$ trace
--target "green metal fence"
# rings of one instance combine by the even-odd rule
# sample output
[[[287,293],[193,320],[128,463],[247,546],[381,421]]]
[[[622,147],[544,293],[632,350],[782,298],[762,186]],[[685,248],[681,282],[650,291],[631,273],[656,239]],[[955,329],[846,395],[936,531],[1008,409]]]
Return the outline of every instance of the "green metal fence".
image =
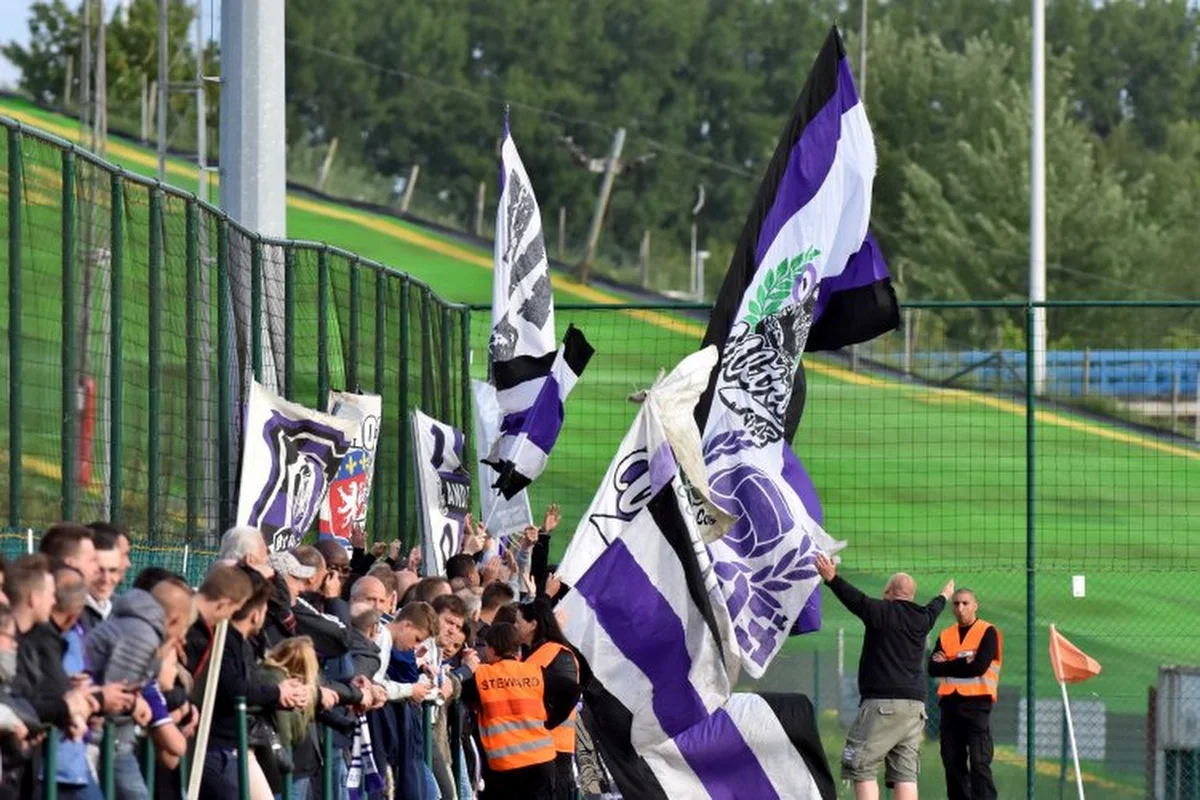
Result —
[[[205,549],[234,518],[241,404],[251,376],[304,404],[321,409],[331,388],[378,392],[387,399],[371,509],[375,537],[411,540],[416,531],[409,474],[407,411],[414,406],[469,430],[466,367],[469,316],[465,307],[445,302],[421,282],[382,264],[319,243],[275,240],[255,235],[186,192],[128,173],[52,136],[0,117],[4,130],[3,193],[7,261],[6,340],[0,375],[7,383],[3,466],[9,484],[0,504],[10,537],[64,519],[112,519],[126,524],[146,549]]]
[[[843,574],[873,593],[893,570],[912,572],[926,594],[950,577],[978,592],[982,616],[996,623],[1005,636],[1005,661],[993,726],[1001,797],[1059,793],[1063,718],[1046,653],[1049,622],[1103,663],[1102,675],[1072,690],[1089,796],[1187,797],[1200,790],[1200,741],[1175,710],[1200,704],[1186,666],[1200,664],[1200,636],[1191,624],[1200,559],[1200,397],[1195,396],[1200,355],[1200,301],[1147,303],[1046,302],[1053,367],[1042,395],[1031,392],[1031,306],[1021,302],[906,303],[902,329],[849,353],[807,357],[808,402],[795,445],[823,500],[827,529],[848,541]],[[238,411],[250,375],[274,381],[285,396],[319,407],[330,388],[360,388],[383,394],[386,415],[372,508],[375,538],[413,538],[416,528],[406,413],[419,406],[471,433],[469,377],[484,377],[489,311],[442,302],[424,284],[387,267],[323,245],[258,238],[187,194],[127,173],[53,138],[3,120],[3,190],[8,288],[0,379],[7,379],[0,464],[10,483],[0,497],[7,551],[25,547],[25,531],[62,518],[115,518],[129,525],[138,541],[135,558],[196,572],[208,561],[213,536],[232,519],[239,448]],[[584,510],[637,409],[625,399],[696,348],[708,319],[703,305],[558,305],[558,328],[576,323],[598,349],[568,406],[566,425],[546,472],[530,492],[535,510],[553,501],[564,508],[564,540]],[[845,737],[838,718],[855,703],[854,675],[862,627],[827,596],[824,632],[791,640],[761,685],[805,691],[817,698],[826,748],[836,764]],[[944,795],[931,707],[931,742],[924,754],[923,793]],[[1124,371],[1151,388],[1132,392],[1118,387],[1116,361]]]

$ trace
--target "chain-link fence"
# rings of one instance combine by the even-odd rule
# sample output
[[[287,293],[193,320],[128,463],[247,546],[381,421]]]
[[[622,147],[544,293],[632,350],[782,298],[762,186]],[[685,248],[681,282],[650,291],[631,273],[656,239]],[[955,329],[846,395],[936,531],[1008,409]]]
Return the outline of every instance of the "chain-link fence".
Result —
[[[807,403],[794,446],[817,486],[829,531],[850,543],[844,554],[844,576],[876,596],[891,572],[912,572],[923,596],[932,596],[950,578],[978,593],[980,616],[998,625],[1004,644],[1000,698],[992,715],[996,777],[1002,798],[1073,791],[1060,691],[1049,665],[1047,628],[1050,623],[1104,666],[1100,676],[1069,690],[1086,789],[1091,797],[1193,797],[1200,785],[1200,675],[1183,665],[1200,665],[1200,638],[1190,626],[1200,554],[1200,398],[1196,397],[1200,352],[1199,303],[1050,303],[1047,313],[1051,341],[1043,393],[1032,393],[1027,330],[1034,314],[1024,303],[908,303],[901,329],[851,353],[806,357]],[[570,522],[579,519],[637,409],[625,399],[695,348],[708,321],[703,306],[578,307],[558,305],[559,328],[574,322],[596,346],[598,353],[571,397],[561,443],[531,495],[535,508],[558,501]],[[760,686],[810,692],[823,710],[822,731],[835,769],[857,700],[855,674],[863,626],[827,594],[822,633],[791,640]],[[939,715],[933,698],[920,790],[930,796],[946,796],[937,741]],[[484,353],[488,311],[479,308],[472,326],[476,355]],[[1025,697],[1036,697],[1034,727],[1027,725]],[[1031,730],[1035,763],[1027,770]],[[937,629],[955,623],[945,612]]]
[[[1003,797],[1069,791],[1061,696],[1047,661],[1047,627],[1051,622],[1104,666],[1101,675],[1070,690],[1088,795],[1190,797],[1200,791],[1200,639],[1189,626],[1200,557],[1199,303],[1049,303],[1044,390],[1031,392],[1038,367],[1026,333],[1034,311],[1022,303],[907,303],[902,330],[848,353],[807,357],[808,402],[795,446],[820,492],[829,531],[847,540],[844,575],[874,594],[893,570],[910,571],[929,595],[949,577],[977,591],[983,615],[1005,636],[1000,698],[992,716],[996,777]],[[8,522],[0,548],[12,555],[28,545],[27,533],[61,518],[114,518],[132,527],[137,561],[196,571],[211,557],[212,537],[232,520],[240,448],[239,411],[251,375],[307,406],[321,407],[328,390],[344,387],[383,394],[385,415],[372,507],[374,536],[412,540],[417,526],[406,411],[419,406],[471,434],[468,376],[484,377],[489,311],[444,303],[419,281],[346,252],[311,243],[262,240],[188,195],[106,165],[70,145],[6,121],[0,152],[0,224],[5,232],[3,394],[0,510]],[[598,350],[569,403],[565,427],[546,473],[530,490],[534,508],[561,503],[568,532],[582,513],[637,409],[626,398],[697,347],[708,318],[703,305],[560,306],[557,326],[578,325]],[[810,692],[819,704],[825,744],[835,764],[856,698],[855,669],[862,642],[862,626],[826,596],[824,632],[791,640],[762,685]],[[921,790],[945,794],[937,750],[938,714],[933,703]]]
[[[469,431],[466,368],[469,315],[463,307],[443,302],[426,285],[388,267],[321,244],[265,239],[244,230],[217,210],[178,190],[118,169],[61,140],[4,119],[0,146],[6,243],[5,346],[0,366],[6,387],[4,469],[9,482],[0,504],[10,535],[43,528],[58,519],[113,519],[129,526],[140,546],[205,549],[234,518],[242,404],[251,377],[310,407],[323,408],[330,389],[381,393],[387,400],[374,480],[373,529],[378,539],[415,537],[414,490],[409,475],[407,410],[416,406]]]

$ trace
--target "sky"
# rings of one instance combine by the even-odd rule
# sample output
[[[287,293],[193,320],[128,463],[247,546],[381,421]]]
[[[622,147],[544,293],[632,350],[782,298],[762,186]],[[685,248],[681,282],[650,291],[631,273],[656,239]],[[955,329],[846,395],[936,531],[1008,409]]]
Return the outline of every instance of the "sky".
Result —
[[[0,44],[16,41],[25,45],[29,39],[29,30],[27,22],[30,8],[35,0],[0,0]],[[20,77],[19,72],[7,59],[0,55],[0,88],[10,88],[15,89]],[[220,10],[220,0],[199,0],[203,6],[206,31],[211,21],[215,24],[219,24]],[[107,0],[106,7],[115,7],[119,0]],[[194,27],[189,33],[189,40],[195,36]]]
[[[0,0],[0,8],[4,9],[0,16],[0,44],[15,40],[23,44],[27,43],[29,38],[29,32],[27,23],[29,8],[34,0]],[[0,87],[9,88],[15,88],[19,77],[19,72],[7,59],[0,55]]]

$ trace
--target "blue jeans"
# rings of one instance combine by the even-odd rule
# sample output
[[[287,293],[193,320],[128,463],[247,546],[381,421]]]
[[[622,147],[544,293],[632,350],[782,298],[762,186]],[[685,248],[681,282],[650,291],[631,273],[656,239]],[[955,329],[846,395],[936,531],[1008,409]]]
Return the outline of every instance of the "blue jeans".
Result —
[[[292,792],[291,797],[295,800],[308,800],[310,782],[310,778],[305,777],[292,780]],[[283,794],[275,794],[275,800],[282,800]]]
[[[58,783],[57,795],[60,800],[104,800],[103,792],[95,782],[90,782],[84,786],[73,785]]]
[[[150,800],[150,796],[140,769],[138,761],[131,751],[122,753],[118,751],[114,758],[114,774],[117,796],[123,800]]]
[[[201,786],[198,800],[228,800],[239,796],[237,757],[233,749],[225,750],[209,750],[205,755]]]

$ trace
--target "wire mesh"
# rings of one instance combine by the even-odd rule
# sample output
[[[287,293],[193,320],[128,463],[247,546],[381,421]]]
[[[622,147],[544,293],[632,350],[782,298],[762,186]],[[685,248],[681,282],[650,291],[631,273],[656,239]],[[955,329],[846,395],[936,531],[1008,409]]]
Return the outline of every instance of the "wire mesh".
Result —
[[[1191,589],[1200,560],[1200,341],[1192,305],[1063,304],[1050,308],[1045,390],[1032,398],[1028,342],[1023,305],[913,304],[905,308],[902,329],[852,351],[806,356],[807,405],[794,446],[822,497],[826,528],[848,542],[842,572],[865,591],[878,595],[890,572],[908,570],[928,597],[950,578],[977,591],[981,614],[1004,633],[1004,667],[992,726],[1001,796],[1022,795],[1030,773],[1039,794],[1060,790],[1065,759],[1061,698],[1046,659],[1049,622],[1104,665],[1100,676],[1070,691],[1086,782],[1092,796],[1191,796],[1200,785],[1200,744],[1180,710],[1200,705],[1200,643],[1187,624]],[[417,538],[417,506],[408,414],[416,407],[463,430],[474,462],[468,378],[485,378],[489,314],[445,303],[424,284],[352,254],[305,243],[261,241],[186,197],[127,176],[24,132],[19,138],[19,258],[2,271],[5,328],[0,371],[11,391],[0,397],[4,464],[13,490],[0,494],[8,526],[0,547],[9,556],[26,547],[25,528],[40,530],[61,517],[69,484],[79,518],[119,517],[134,534],[136,566],[153,563],[197,573],[235,509],[243,404],[252,374],[308,407],[320,408],[329,389],[380,392],[385,400],[369,531],[376,541]],[[558,328],[575,323],[598,351],[567,405],[566,423],[545,473],[529,491],[535,516],[551,501],[562,506],[565,532],[579,520],[638,408],[626,399],[696,348],[708,319],[699,307],[584,307],[559,304]],[[807,691],[817,700],[824,743],[835,764],[845,735],[839,724],[856,703],[855,666],[862,644],[862,625],[826,596],[824,632],[791,640],[759,687]],[[932,701],[921,791],[945,794],[937,753],[938,712]],[[0,141],[0,202],[7,237],[10,215],[9,138]],[[1036,764],[1027,773],[1026,700],[1032,678]],[[73,160],[74,191],[64,202],[64,162]],[[19,316],[8,289],[17,276]]]

